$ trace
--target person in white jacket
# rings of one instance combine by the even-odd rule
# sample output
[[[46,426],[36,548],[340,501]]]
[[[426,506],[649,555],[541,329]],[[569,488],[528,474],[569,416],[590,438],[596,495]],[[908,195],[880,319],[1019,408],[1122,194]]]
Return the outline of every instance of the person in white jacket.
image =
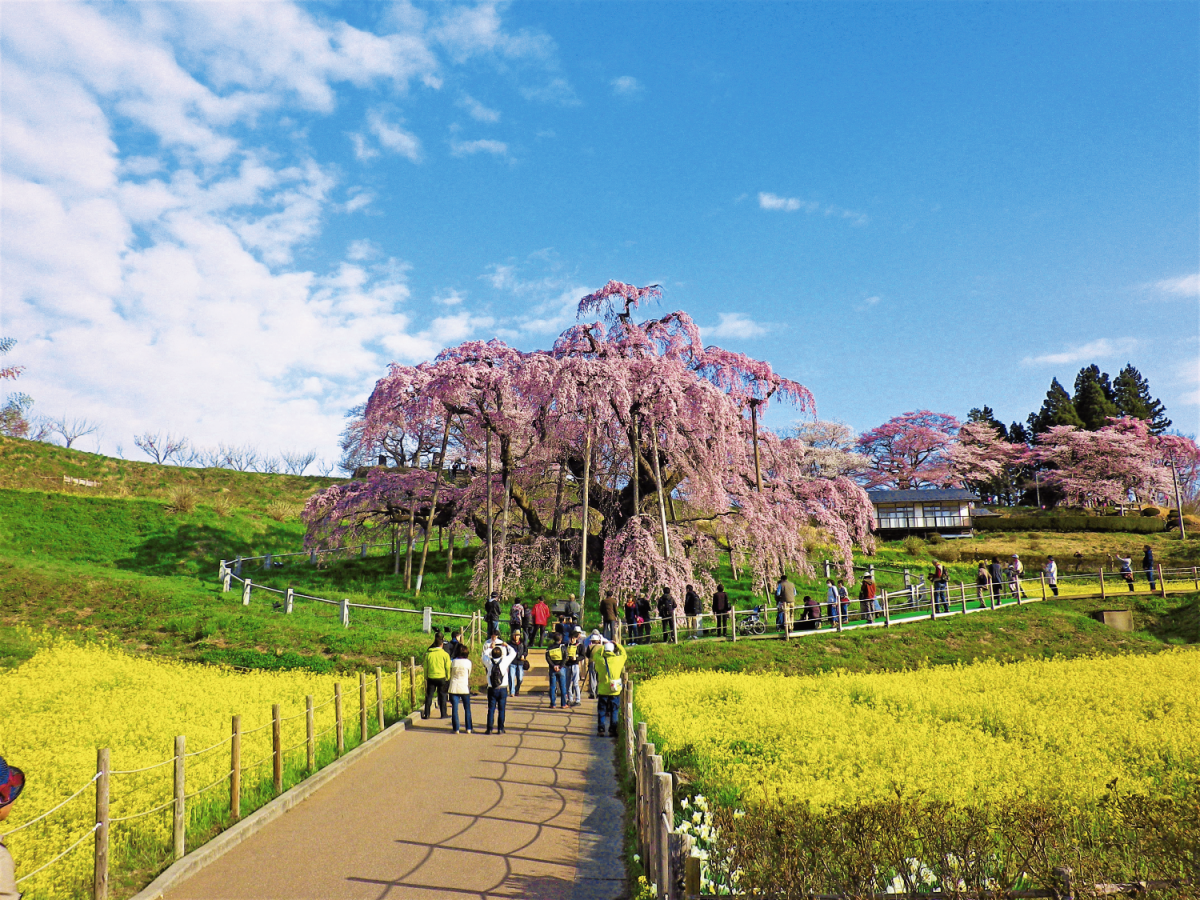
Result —
[[[451,661],[448,693],[452,706],[452,733],[459,733],[459,706],[462,705],[464,712],[462,732],[474,733],[470,697],[470,676],[472,665],[467,648],[463,646],[459,648],[458,658]]]
[[[509,646],[503,642],[495,644],[490,650],[485,648],[483,660],[487,681],[488,708],[486,734],[492,734],[494,729],[499,733],[505,733],[505,715],[509,684],[509,668],[516,657],[516,652]]]

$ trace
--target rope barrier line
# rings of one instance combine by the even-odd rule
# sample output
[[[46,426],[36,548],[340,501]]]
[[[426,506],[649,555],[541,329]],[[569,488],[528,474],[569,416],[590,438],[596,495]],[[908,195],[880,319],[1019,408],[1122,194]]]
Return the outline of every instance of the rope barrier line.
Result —
[[[172,799],[165,803],[142,812],[116,818],[110,818],[110,824],[137,819],[173,806],[175,801]]]
[[[303,717],[307,715],[307,711],[304,710],[292,716],[280,717],[280,723],[294,720]]]
[[[145,767],[132,770],[123,770],[109,772],[110,776],[138,774],[139,773],[149,771],[163,766],[172,764],[174,761],[174,757],[170,757],[163,761]]]
[[[54,807],[44,812],[38,816],[7,832],[0,836],[6,838],[21,831],[26,828],[45,818],[63,807],[79,796],[93,784],[97,781],[100,776],[96,774],[80,788],[74,793]]]
[[[241,766],[243,771],[251,770],[265,763],[271,761],[274,757],[273,753],[255,762]]]
[[[225,746],[230,743],[231,739],[227,737],[205,749],[192,752],[185,753],[185,758],[188,758],[200,755],[211,751],[219,747]]]
[[[223,775],[215,781],[204,787],[190,794],[185,794],[185,800],[195,797],[213,788],[226,782],[233,774],[231,769],[231,771]]]
[[[101,827],[100,823],[96,823],[93,827],[70,846],[60,854],[37,869],[23,876],[15,881],[15,885],[19,885],[23,882],[33,877],[60,860],[94,834]]]
[[[272,723],[268,722],[263,725],[256,728],[242,731],[241,734],[244,737],[248,735],[256,733],[265,729],[271,727]]]

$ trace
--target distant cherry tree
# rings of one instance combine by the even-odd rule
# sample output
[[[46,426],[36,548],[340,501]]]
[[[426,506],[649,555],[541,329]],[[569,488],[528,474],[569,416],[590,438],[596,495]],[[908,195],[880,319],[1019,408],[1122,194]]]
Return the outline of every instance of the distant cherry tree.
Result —
[[[955,480],[951,450],[961,426],[958,419],[951,415],[921,410],[902,414],[862,434],[857,441],[856,449],[868,459],[868,467],[863,475],[868,486],[906,489],[947,486]]]
[[[1146,421],[1132,417],[1109,420],[1111,424],[1092,432],[1070,426],[1055,426],[1038,436],[1036,444],[1030,452],[1030,459],[1042,469],[1043,482],[1060,489],[1069,504],[1084,506],[1124,506],[1133,500],[1168,494],[1171,489],[1170,472],[1163,464],[1162,444],[1150,432]]]

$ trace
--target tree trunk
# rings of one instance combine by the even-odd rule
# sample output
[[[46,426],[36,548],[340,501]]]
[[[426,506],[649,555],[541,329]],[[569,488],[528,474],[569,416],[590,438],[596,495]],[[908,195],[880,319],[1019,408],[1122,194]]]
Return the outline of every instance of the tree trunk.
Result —
[[[452,575],[452,569],[454,550],[454,525],[453,522],[449,525],[448,540],[446,577],[449,579]]]
[[[652,429],[653,466],[656,486],[657,499],[663,540],[664,558],[670,559],[670,542],[667,527],[666,511],[662,484],[657,433],[657,424]]]
[[[400,575],[400,558],[398,540],[398,523],[392,522],[392,547],[394,562],[394,566],[393,575]]]
[[[493,510],[491,486],[491,476],[492,470],[490,449],[491,441],[491,434],[490,430],[486,433],[485,444],[486,459],[485,464],[486,492],[487,542],[488,590],[489,599],[495,587],[494,566],[493,531]]]
[[[756,411],[757,405],[755,401],[751,401],[750,408],[752,423],[752,439],[755,470],[756,484],[757,491],[761,492],[762,486],[761,466],[757,430],[757,418]]]
[[[511,494],[511,486],[507,476],[504,480],[504,497],[502,513],[501,538],[500,543],[502,566],[498,581],[498,587],[503,590],[504,576],[507,566],[507,557],[506,553],[508,545],[509,517]]]
[[[440,463],[444,460],[447,447],[451,421],[449,414],[447,414],[441,445],[438,467],[435,471],[435,480],[432,494],[430,510],[425,522],[425,537],[417,579],[415,596],[419,597],[423,581],[423,576],[428,555],[430,531],[436,511],[437,500],[439,492],[442,468]],[[441,539],[439,527],[439,548]]]
[[[640,511],[640,439],[637,413],[634,412],[632,424],[633,441],[631,446],[633,466],[632,472],[633,504],[633,517],[639,516]]]
[[[553,565],[553,573],[556,578],[560,575],[562,551],[562,543],[559,535],[562,523],[562,500],[564,488],[566,466],[560,461],[556,490],[552,528],[555,540],[555,553]]]
[[[405,568],[404,579],[405,577],[405,590],[411,589],[412,561],[415,519],[416,503],[416,497],[415,493],[410,498],[410,508],[407,526],[407,542]]]
[[[581,544],[579,601],[582,612],[586,587],[587,553],[589,530],[589,498],[591,459],[591,418],[589,414],[585,443],[584,468],[582,496],[582,525]]]

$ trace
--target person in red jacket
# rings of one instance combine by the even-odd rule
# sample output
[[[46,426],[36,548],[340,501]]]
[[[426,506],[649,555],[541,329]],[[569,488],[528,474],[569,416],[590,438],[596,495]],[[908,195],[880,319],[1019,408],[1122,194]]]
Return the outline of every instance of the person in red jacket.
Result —
[[[537,646],[541,648],[545,635],[546,627],[549,621],[550,615],[550,610],[543,598],[539,597],[532,610],[533,618],[533,628],[530,638],[530,645],[533,645],[534,636],[536,636]]]

